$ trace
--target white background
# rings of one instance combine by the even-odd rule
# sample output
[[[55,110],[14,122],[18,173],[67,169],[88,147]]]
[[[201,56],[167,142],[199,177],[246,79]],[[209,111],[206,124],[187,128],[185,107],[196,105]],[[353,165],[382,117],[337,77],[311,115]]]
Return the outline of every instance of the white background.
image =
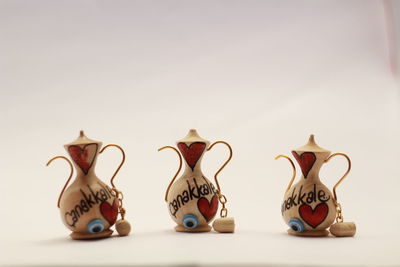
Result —
[[[384,5],[381,1],[39,1],[2,1],[0,5],[0,63],[1,219],[0,264],[35,265],[111,264],[143,265],[203,264],[320,265],[400,265],[399,200],[400,189],[399,86],[390,69]],[[56,155],[67,155],[62,146],[75,139],[82,128],[91,139],[120,144],[127,152],[127,160],[115,182],[126,195],[127,217],[133,228],[132,236],[85,242],[72,241],[68,236],[69,232],[62,224],[55,202],[70,170],[61,160],[45,168],[46,161]],[[196,128],[201,136],[211,141],[227,140],[234,148],[234,158],[220,176],[223,193],[227,196],[230,215],[236,218],[237,232],[232,235],[175,233],[163,199],[165,189],[179,164],[174,152],[156,152],[159,146],[172,145],[191,128]],[[305,144],[310,133],[315,134],[317,143],[333,152],[345,152],[352,158],[353,171],[338,189],[339,200],[343,206],[345,220],[356,222],[358,231],[356,238],[299,238],[288,236],[280,212],[280,204],[291,175],[290,165],[283,160],[274,161],[275,156]],[[101,179],[107,181],[120,161],[119,151],[111,149],[99,157],[96,171]],[[205,154],[202,170],[209,179],[227,157],[227,150],[222,145]],[[321,179],[330,189],[346,169],[346,161],[338,158],[327,164],[321,170]]]

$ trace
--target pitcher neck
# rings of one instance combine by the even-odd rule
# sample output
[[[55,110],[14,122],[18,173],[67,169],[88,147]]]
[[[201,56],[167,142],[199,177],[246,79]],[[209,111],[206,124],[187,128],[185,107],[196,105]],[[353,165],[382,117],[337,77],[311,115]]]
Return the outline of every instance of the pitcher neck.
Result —
[[[201,165],[199,161],[193,169],[186,163],[185,164],[185,169],[183,175],[184,176],[191,176],[198,177],[203,175],[201,168]]]
[[[301,176],[305,183],[306,182],[318,183],[320,182],[319,171],[320,170],[313,170],[309,172],[307,176],[306,177],[303,173],[302,175],[303,176]]]
[[[97,177],[95,173],[95,169],[93,165],[88,171],[87,173],[86,173],[78,167],[75,168],[76,172],[76,178],[79,179],[90,179],[94,177]]]
[[[310,182],[320,182],[319,173],[321,168],[324,163],[325,162],[321,159],[317,159],[310,170],[309,170],[307,174],[306,170],[302,169],[302,177],[305,181]]]

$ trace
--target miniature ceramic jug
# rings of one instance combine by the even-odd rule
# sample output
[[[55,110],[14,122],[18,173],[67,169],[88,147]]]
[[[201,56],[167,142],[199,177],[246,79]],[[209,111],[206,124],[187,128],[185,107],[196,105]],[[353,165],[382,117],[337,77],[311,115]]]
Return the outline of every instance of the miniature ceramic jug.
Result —
[[[113,232],[110,228],[116,223],[116,227],[117,231],[121,236],[128,235],[130,231],[130,225],[124,218],[125,214],[125,210],[122,206],[122,201],[123,197],[122,192],[116,189],[113,180],[125,161],[125,154],[123,150],[120,146],[113,144],[106,145],[101,151],[102,142],[91,140],[85,136],[83,131],[81,131],[79,137],[74,141],[64,146],[71,158],[76,170],[77,174],[75,179],[69,187],[67,187],[73,175],[74,169],[70,160],[63,156],[57,156],[51,159],[47,164],[48,166],[54,159],[64,159],[69,163],[71,170],[70,175],[59,196],[57,204],[60,210],[62,220],[66,227],[72,231],[70,236],[74,239],[87,239],[102,238],[110,236]],[[111,179],[111,188],[99,179],[94,172],[97,156],[109,147],[116,147],[122,152],[122,161],[117,169]],[[121,214],[121,220],[117,221],[118,212]]]
[[[213,226],[214,230],[225,233],[230,233],[234,232],[234,218],[227,218],[227,210],[225,206],[227,201],[225,196],[221,192],[217,177],[220,172],[228,163],[232,157],[232,150],[229,144],[223,141],[214,142],[210,147],[210,142],[200,137],[195,129],[191,129],[185,138],[177,141],[177,146],[179,150],[171,146],[165,146],[159,149],[159,151],[168,148],[175,150],[179,157],[180,165],[178,170],[167,188],[165,195],[165,200],[168,205],[168,209],[172,219],[177,223],[175,230],[181,232],[207,232],[211,230],[209,224],[216,214],[218,210],[218,201],[223,206],[220,213],[221,218],[214,221]],[[201,160],[205,152],[210,150],[215,144],[223,144],[227,146],[230,152],[229,158],[216,173],[214,177],[217,188],[205,177],[201,170]],[[175,181],[182,167],[182,155],[185,160],[186,166],[185,170],[182,176]]]
[[[276,159],[283,157],[289,160],[293,168],[293,176],[286,190],[283,203],[282,202],[281,210],[284,221],[290,226],[288,233],[292,235],[305,236],[326,236],[330,233],[326,230],[329,226],[331,234],[338,236],[354,236],[356,229],[355,224],[351,222],[343,222],[341,205],[337,202],[336,188],[344,179],[348,174],[351,168],[351,162],[348,156],[342,153],[335,153],[331,155],[331,152],[318,146],[315,142],[313,134],[311,135],[307,144],[304,146],[292,151],[292,154],[300,166],[302,173],[301,180],[296,184],[292,186],[294,180],[296,176],[296,169],[292,160],[288,157],[284,155],[277,156]],[[348,163],[348,169],[342,178],[336,184],[333,189],[333,195],[329,190],[320,180],[319,173],[321,166],[335,156],[341,156],[345,157]],[[334,223],[336,217],[336,223]]]

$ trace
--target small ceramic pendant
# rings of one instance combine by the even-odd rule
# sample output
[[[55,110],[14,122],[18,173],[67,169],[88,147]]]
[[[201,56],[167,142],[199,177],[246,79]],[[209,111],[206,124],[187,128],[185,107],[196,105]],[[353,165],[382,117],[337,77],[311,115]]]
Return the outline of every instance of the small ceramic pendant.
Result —
[[[166,190],[165,199],[168,205],[168,209],[172,219],[177,223],[175,230],[181,232],[207,232],[211,230],[209,223],[213,220],[218,210],[219,201],[223,207],[220,212],[221,218],[214,221],[213,226],[215,231],[223,233],[233,233],[235,228],[234,219],[227,217],[227,210],[225,206],[227,201],[225,196],[221,192],[220,186],[218,182],[217,176],[227,164],[230,160],[232,156],[232,150],[229,144],[223,141],[214,142],[211,146],[209,142],[199,136],[196,130],[191,129],[186,137],[176,142],[178,149],[171,146],[166,146],[159,149],[159,151],[168,148],[175,150],[179,157],[180,165],[178,170]],[[205,152],[210,150],[215,144],[224,144],[229,148],[230,154],[228,159],[217,172],[214,177],[217,188],[206,178],[202,172],[200,164],[203,156]],[[182,167],[182,155],[184,159],[186,167],[182,176],[175,181]]]
[[[71,170],[70,175],[60,194],[57,204],[60,210],[62,220],[66,227],[72,231],[70,236],[74,239],[87,239],[102,238],[110,236],[113,232],[110,228],[116,223],[116,227],[121,236],[129,234],[130,229],[130,225],[124,218],[125,214],[125,210],[122,205],[123,196],[121,191],[117,190],[114,184],[113,180],[125,161],[125,154],[123,150],[120,146],[113,144],[108,145],[101,149],[103,143],[87,138],[81,130],[79,137],[74,141],[64,146],[71,158],[73,163],[64,156],[57,156],[51,159],[47,164],[48,166],[54,159],[64,159],[69,163]],[[111,179],[112,189],[99,179],[94,172],[97,156],[109,147],[117,147],[121,152],[123,157],[121,162]],[[78,175],[69,187],[68,185],[73,175],[74,170],[73,164]],[[121,213],[121,220],[117,221],[118,213]]]
[[[315,143],[313,134],[311,135],[307,144],[304,146],[292,151],[292,154],[300,166],[302,173],[301,180],[296,184],[292,186],[294,180],[296,176],[296,169],[292,160],[288,157],[284,155],[277,156],[276,159],[283,157],[289,160],[293,168],[293,176],[286,190],[283,203],[282,202],[281,210],[284,221],[290,226],[288,233],[292,235],[303,236],[326,236],[330,233],[326,229],[330,227],[331,234],[337,236],[355,236],[356,228],[354,223],[344,223],[342,213],[341,205],[337,202],[336,188],[345,178],[348,174],[351,168],[351,162],[348,156],[342,153],[337,153],[331,154],[331,152],[320,147]],[[330,191],[320,180],[319,173],[321,166],[335,156],[344,156],[348,163],[348,169],[341,179],[337,182],[333,189],[333,195]],[[334,223],[336,217],[336,223]]]

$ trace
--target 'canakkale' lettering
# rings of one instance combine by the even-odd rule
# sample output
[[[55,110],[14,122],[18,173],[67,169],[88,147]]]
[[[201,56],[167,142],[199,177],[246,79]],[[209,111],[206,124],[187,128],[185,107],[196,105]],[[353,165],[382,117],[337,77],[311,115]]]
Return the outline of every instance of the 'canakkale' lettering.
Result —
[[[194,199],[198,199],[204,196],[206,196],[210,194],[215,194],[215,188],[213,184],[209,183],[204,179],[205,183],[200,185],[199,186],[195,178],[193,178],[194,184],[192,187],[187,179],[186,183],[187,181],[187,189],[186,189],[174,199],[169,203],[169,205],[170,213],[175,217],[180,208],[190,201]]]
[[[73,209],[65,213],[64,217],[67,224],[75,228],[76,223],[78,222],[80,217],[84,214],[88,212],[95,206],[115,196],[111,189],[107,185],[106,187],[99,183],[98,183],[101,187],[101,189],[94,191],[88,184],[87,186],[90,193],[86,193],[80,188],[81,195],[82,193],[83,198],[77,202]]]
[[[297,194],[296,193],[296,186],[293,190],[291,195],[282,203],[281,210],[282,213],[287,210],[288,210],[294,206],[300,205],[306,203],[306,204],[310,204],[314,202],[322,202],[322,203],[326,202],[330,200],[330,195],[327,195],[324,190],[320,189],[317,193],[316,187],[316,183],[315,185],[314,183],[313,190],[305,193],[303,191],[303,186],[301,186]]]

